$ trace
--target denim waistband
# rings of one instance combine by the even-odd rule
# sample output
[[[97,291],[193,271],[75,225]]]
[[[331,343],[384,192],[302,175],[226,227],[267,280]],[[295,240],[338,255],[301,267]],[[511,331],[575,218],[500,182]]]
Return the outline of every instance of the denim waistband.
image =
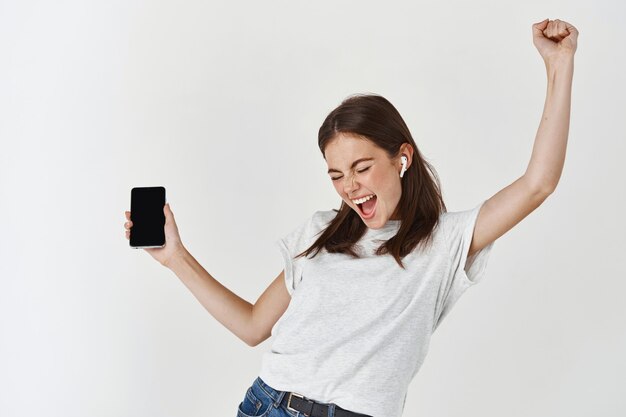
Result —
[[[287,393],[284,391],[277,390],[266,384],[259,376],[255,379],[254,383],[261,387],[270,398],[277,404],[281,402],[283,397]]]
[[[289,391],[282,391],[274,389],[259,377],[258,375],[253,384],[256,385],[263,390],[265,394],[272,399],[277,406],[281,403],[285,395],[289,395]],[[321,402],[311,398],[308,398],[321,404],[329,405],[329,416],[333,417],[336,406],[336,404],[332,403],[327,403]],[[296,412],[288,411],[291,414],[295,413],[300,414]]]

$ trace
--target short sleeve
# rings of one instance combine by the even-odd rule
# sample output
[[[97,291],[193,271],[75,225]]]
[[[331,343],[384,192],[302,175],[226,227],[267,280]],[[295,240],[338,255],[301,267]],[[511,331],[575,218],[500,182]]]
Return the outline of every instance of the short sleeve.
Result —
[[[321,211],[317,211],[309,218],[283,237],[276,240],[275,244],[279,249],[284,261],[284,276],[287,289],[291,296],[302,280],[303,265],[308,260],[304,255],[296,259],[294,258],[313,244],[322,230],[324,223],[325,212]]]
[[[436,328],[449,312],[460,297],[469,287],[479,282],[483,279],[490,254],[495,242],[492,242],[468,258],[468,254],[472,240],[475,224],[480,210],[484,203],[484,201],[472,209],[463,211],[445,213],[445,217],[442,226],[447,245],[450,267],[442,281],[437,306]]]

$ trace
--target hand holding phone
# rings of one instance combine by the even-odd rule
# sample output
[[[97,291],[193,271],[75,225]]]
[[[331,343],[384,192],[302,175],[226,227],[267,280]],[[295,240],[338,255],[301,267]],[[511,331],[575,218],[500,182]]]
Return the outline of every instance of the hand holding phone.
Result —
[[[173,258],[182,254],[186,251],[181,241],[173,213],[170,208],[165,202],[165,187],[136,187],[131,190],[131,210],[124,213],[128,221],[124,224],[126,231],[126,236],[132,248],[142,248],[163,265],[167,267]]]

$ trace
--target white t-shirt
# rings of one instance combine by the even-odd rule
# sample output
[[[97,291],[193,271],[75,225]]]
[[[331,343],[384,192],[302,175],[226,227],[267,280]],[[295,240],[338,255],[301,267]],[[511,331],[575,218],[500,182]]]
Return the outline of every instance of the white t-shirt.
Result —
[[[399,230],[400,220],[391,220],[381,229],[368,229],[359,242],[366,255],[359,259],[343,254],[330,254],[324,248],[313,258],[292,258],[311,245],[336,214],[334,210],[316,211],[307,221],[276,242],[285,260],[285,283],[292,297],[288,308],[272,328],[273,343],[270,351],[263,353],[260,377],[274,389],[296,392],[319,402],[334,403],[345,409],[375,417],[401,417],[409,384],[419,369],[427,353],[431,335],[465,290],[482,279],[493,242],[472,256],[467,257],[477,216],[484,201],[471,210],[442,213],[430,247],[416,248],[403,259],[404,271],[390,254],[374,256],[375,249]]]

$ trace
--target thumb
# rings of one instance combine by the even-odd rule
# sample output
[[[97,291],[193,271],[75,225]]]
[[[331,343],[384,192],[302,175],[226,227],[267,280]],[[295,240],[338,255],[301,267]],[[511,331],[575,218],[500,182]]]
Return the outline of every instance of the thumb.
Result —
[[[549,22],[549,19],[544,19],[543,21],[536,23],[532,25],[533,35],[535,36],[539,36],[544,37],[543,32],[546,28]]]
[[[166,219],[166,223],[168,223],[172,220],[174,216],[172,211],[171,211],[169,203],[166,203],[164,207],[164,212]]]

